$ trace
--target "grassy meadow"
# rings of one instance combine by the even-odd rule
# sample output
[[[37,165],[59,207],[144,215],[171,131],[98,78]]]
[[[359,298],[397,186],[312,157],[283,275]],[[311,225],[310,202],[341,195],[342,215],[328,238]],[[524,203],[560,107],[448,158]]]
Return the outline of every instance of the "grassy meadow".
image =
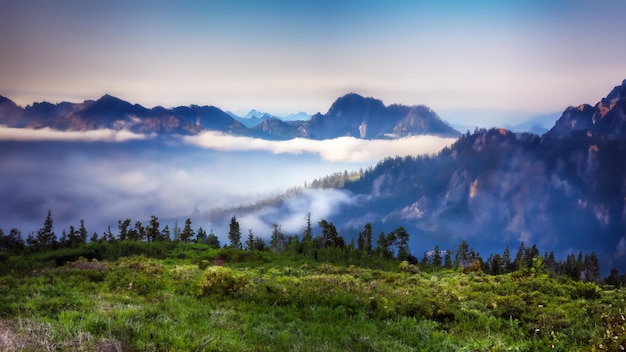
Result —
[[[448,269],[426,270],[393,259],[371,258],[351,263],[314,260],[305,256],[213,248],[200,244],[130,243],[94,243],[75,248],[23,255],[5,256],[0,264],[0,350],[5,351],[623,351],[626,347],[626,290],[552,276],[538,265],[533,268],[495,276],[482,273]]]

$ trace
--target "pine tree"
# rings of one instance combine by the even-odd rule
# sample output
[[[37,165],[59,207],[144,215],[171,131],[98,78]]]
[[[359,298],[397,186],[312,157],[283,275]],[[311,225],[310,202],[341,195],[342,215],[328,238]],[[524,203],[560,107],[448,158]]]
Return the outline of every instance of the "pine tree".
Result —
[[[525,264],[524,257],[526,250],[526,246],[525,248],[524,242],[521,242],[517,252],[514,260],[514,264],[515,270],[521,270],[528,267]]]
[[[231,248],[240,249],[242,248],[240,226],[236,218],[236,216],[233,216],[230,223],[228,236],[230,243]]]
[[[322,234],[321,243],[322,247],[329,247],[333,246],[338,247],[343,247],[345,244],[342,237],[340,240],[336,228],[332,222],[329,222],[325,219],[323,219],[318,223],[322,230]]]
[[[256,236],[254,240],[254,248],[258,251],[263,251],[267,249],[266,243],[265,242],[261,237],[257,236]]]
[[[78,233],[79,245],[81,244],[85,244],[87,242],[88,232],[86,229],[83,218],[80,221],[80,225]]]
[[[146,229],[146,235],[147,241],[152,242],[161,240],[160,231],[160,224],[158,219],[155,215],[151,215],[151,219]]]
[[[585,255],[584,262],[584,269],[583,274],[585,282],[599,282],[601,276],[599,264],[598,259],[594,251],[592,253]]]
[[[196,237],[196,243],[206,243],[208,238],[206,231],[202,228],[204,227],[199,227]]]
[[[432,265],[435,270],[440,269],[442,265],[442,261],[441,252],[438,245],[435,245],[434,248],[432,258]]]
[[[175,242],[181,240],[180,235],[181,237],[181,230],[178,224],[178,223],[177,219],[174,224],[173,233]]]
[[[393,233],[398,243],[397,259],[401,261],[408,260],[409,254],[408,246],[409,240],[409,235],[404,228],[400,225]]]
[[[285,237],[281,230],[280,225],[276,224],[272,224],[273,229],[270,242],[270,247],[274,253],[282,253],[285,249],[286,245],[285,241]]]
[[[206,242],[208,246],[215,249],[219,249],[221,246],[219,239],[214,233],[212,229],[211,228],[210,232],[207,237],[207,241]]]
[[[48,248],[54,248],[56,245],[57,239],[55,234],[53,230],[53,221],[51,215],[51,211],[48,209],[48,213],[42,228],[38,230],[36,240],[36,245],[37,249]]]
[[[373,235],[372,224],[368,222],[368,223],[365,224],[363,234],[363,242],[365,253],[368,255],[372,255],[373,251],[373,247],[372,245],[373,239]]]
[[[451,250],[446,250],[445,256],[444,259],[444,265],[443,265],[445,269],[451,269],[452,267],[452,261],[451,257],[452,255]]]
[[[171,237],[170,230],[168,224],[167,226],[166,224],[161,233],[161,236],[162,240],[167,241],[171,241]]]
[[[135,224],[135,236],[134,240],[140,241],[144,241],[146,238],[145,228],[143,225],[141,221],[136,221]]]
[[[511,261],[510,250],[509,245],[507,245],[502,256],[502,265],[504,269],[503,268],[503,273],[508,273],[514,271],[513,266]]]
[[[306,224],[304,229],[302,241],[304,242],[307,241],[313,241],[313,237],[311,221],[311,214],[309,211],[306,216]]]
[[[79,234],[75,229],[73,225],[70,225],[68,235],[67,234],[68,247],[77,247],[80,243],[80,238]]]
[[[255,249],[254,246],[254,235],[252,230],[250,228],[248,231],[248,235],[247,239],[244,244],[244,249],[248,251],[251,251]]]
[[[124,221],[120,220],[118,221],[119,235],[118,237],[120,241],[124,241],[124,240],[128,239],[128,233],[131,222],[131,219],[125,219]]]
[[[183,243],[187,243],[190,241],[194,234],[194,232],[191,226],[192,222],[190,218],[187,218],[182,232],[180,234],[180,239]]]
[[[67,233],[64,228],[62,231],[61,237],[59,241],[59,247],[62,248],[66,248],[70,247],[69,244]]]
[[[115,237],[111,230],[110,224],[107,228],[107,233],[106,231],[105,237],[106,241],[110,243],[114,243],[115,241]]]
[[[469,249],[469,245],[467,241],[463,240],[459,246],[459,247],[455,255],[455,264],[454,262],[455,267],[461,267],[465,268],[469,264],[470,256]]]

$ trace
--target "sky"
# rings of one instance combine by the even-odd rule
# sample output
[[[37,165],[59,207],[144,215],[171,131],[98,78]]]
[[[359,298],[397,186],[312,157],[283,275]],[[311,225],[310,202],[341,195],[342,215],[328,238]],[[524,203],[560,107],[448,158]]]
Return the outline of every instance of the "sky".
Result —
[[[623,20],[626,13],[626,0],[485,0],[367,1],[345,0],[283,1],[209,0],[205,1],[121,0],[0,0],[0,93],[23,105],[38,101],[83,101],[108,93],[144,106],[211,105],[242,114],[253,108],[276,114],[326,112],[336,98],[351,91],[381,99],[387,104],[426,104],[445,118],[470,125],[480,125],[481,114],[466,114],[471,121],[462,121],[465,111],[497,111],[488,119],[514,119],[518,116],[563,111],[568,105],[594,104],[626,77],[626,43]]]

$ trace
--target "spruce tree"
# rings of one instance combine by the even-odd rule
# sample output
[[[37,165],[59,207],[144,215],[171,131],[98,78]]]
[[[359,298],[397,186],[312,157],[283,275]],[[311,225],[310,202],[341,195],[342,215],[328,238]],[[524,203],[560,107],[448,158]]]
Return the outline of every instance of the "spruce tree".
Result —
[[[219,239],[214,233],[212,229],[211,228],[210,232],[207,237],[207,241],[206,242],[208,246],[215,249],[219,249],[221,246]]]
[[[191,226],[192,222],[190,218],[186,218],[185,224],[183,230],[180,235],[180,239],[183,243],[187,243],[190,241],[194,234],[194,232]]]
[[[38,230],[36,240],[36,245],[38,249],[49,248],[54,248],[56,245],[57,239],[53,229],[53,221],[51,215],[51,211],[48,209],[48,213],[44,223],[43,227]]]
[[[397,259],[401,261],[408,260],[409,256],[408,244],[409,242],[409,235],[407,231],[401,226],[392,232],[398,243]]]
[[[236,216],[233,216],[230,223],[228,236],[230,243],[231,248],[240,249],[242,248],[240,226],[236,218]]]
[[[286,244],[285,237],[281,230],[280,225],[276,224],[272,224],[273,229],[270,242],[270,246],[271,250],[275,253],[281,253],[285,250]]]
[[[438,245],[435,245],[433,252],[432,261],[432,265],[435,270],[440,269],[442,265],[442,261],[441,252]]]
[[[88,232],[86,229],[83,218],[80,221],[80,225],[78,233],[79,245],[81,244],[85,244],[87,242]]]
[[[452,267],[451,250],[446,250],[445,256],[444,259],[444,265],[443,265],[445,269],[451,269]]]

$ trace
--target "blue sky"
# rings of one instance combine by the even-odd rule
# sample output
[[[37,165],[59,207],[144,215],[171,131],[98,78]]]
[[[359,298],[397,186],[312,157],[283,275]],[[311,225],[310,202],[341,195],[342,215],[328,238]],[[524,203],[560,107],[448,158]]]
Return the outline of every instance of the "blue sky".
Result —
[[[0,93],[23,105],[38,101],[78,101],[95,98],[106,93],[149,106],[164,105],[210,104],[240,113],[255,108],[278,114],[302,111],[310,113],[326,111],[335,98],[350,91],[382,99],[385,103],[426,104],[438,112],[478,109],[532,113],[559,112],[569,105],[595,103],[626,77],[626,39],[623,21],[626,11],[625,0],[485,1],[434,0],[430,1],[229,1],[93,0],[0,0]]]

